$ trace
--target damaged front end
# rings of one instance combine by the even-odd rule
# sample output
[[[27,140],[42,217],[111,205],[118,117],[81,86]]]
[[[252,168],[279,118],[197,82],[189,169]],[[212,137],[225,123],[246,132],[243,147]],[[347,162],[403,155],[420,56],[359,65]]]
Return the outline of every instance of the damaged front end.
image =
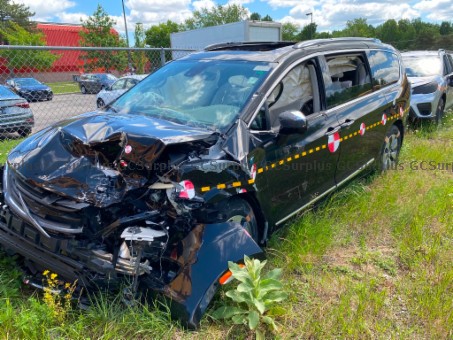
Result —
[[[220,276],[226,271],[228,261],[240,262],[244,255],[259,256],[263,253],[260,248],[240,224],[223,222],[216,209],[217,200],[212,193],[201,195],[199,189],[207,173],[204,159],[218,152],[216,161],[227,167],[235,162],[222,160],[221,152],[217,151],[218,135],[201,129],[185,127],[170,122],[139,116],[89,114],[76,120],[70,120],[40,132],[25,141],[12,151],[2,171],[3,185],[0,219],[0,242],[7,250],[24,256],[28,269],[33,275],[48,268],[68,280],[76,280],[89,290],[101,288],[118,289],[126,284],[133,295],[139,292],[150,297],[161,295],[171,300],[171,310],[174,316],[190,327],[197,327],[201,317],[216,290]],[[228,173],[236,179],[248,175],[238,170],[229,169]],[[211,183],[218,182],[224,172],[212,171]],[[216,196],[231,195],[226,191]]]

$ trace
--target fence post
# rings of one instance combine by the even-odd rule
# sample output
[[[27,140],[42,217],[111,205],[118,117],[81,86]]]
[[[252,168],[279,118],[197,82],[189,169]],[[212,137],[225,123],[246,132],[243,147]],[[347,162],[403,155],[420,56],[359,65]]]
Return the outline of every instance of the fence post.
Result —
[[[160,52],[161,66],[164,66],[166,62],[165,53],[164,48],[161,48]]]

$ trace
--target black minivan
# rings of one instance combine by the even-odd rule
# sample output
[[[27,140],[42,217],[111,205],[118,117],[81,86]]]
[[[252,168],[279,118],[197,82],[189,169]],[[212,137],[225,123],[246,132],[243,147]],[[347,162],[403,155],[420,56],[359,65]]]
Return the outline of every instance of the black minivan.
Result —
[[[231,43],[215,45],[167,64],[104,108],[60,122],[29,137],[11,152],[3,169],[2,209],[0,215],[0,242],[10,254],[18,253],[27,259],[28,282],[38,287],[44,270],[50,270],[67,280],[75,280],[88,289],[107,287],[114,289],[129,284],[128,295],[164,296],[170,300],[172,314],[190,327],[196,327],[219,285],[225,282],[228,261],[242,261],[244,254],[259,257],[269,234],[285,221],[322,198],[353,177],[376,167],[383,170],[395,165],[403,141],[405,121],[410,105],[410,88],[397,50],[374,39],[340,38],[296,43]]]

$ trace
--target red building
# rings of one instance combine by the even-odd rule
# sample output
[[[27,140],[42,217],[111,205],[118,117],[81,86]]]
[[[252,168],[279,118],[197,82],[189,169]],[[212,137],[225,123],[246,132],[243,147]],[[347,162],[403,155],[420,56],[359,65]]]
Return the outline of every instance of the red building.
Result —
[[[83,30],[82,25],[70,24],[46,23],[37,23],[37,28],[42,31],[45,36],[47,46],[55,46],[76,47],[80,46],[80,37],[79,32]],[[60,55],[60,57],[54,64],[50,72],[78,72],[82,70],[83,65],[83,61],[80,60],[81,51],[54,51],[53,53]]]

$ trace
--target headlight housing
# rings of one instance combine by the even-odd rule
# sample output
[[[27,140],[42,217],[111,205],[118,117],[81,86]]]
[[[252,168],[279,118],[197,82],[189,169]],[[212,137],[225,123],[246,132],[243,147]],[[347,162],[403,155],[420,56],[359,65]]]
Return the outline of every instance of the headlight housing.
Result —
[[[429,82],[431,83],[424,84],[413,88],[413,90],[412,94],[427,94],[435,92],[438,89],[439,85],[437,82]]]

